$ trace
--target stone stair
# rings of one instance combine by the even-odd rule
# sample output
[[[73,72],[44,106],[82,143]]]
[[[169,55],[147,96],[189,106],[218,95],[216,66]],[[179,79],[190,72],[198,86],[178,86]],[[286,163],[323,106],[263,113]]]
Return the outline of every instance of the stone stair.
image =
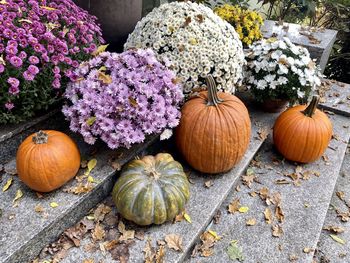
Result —
[[[350,109],[349,104],[350,87],[333,83],[322,95],[327,99],[322,106],[328,111],[334,125],[335,136],[330,145],[325,157],[317,162],[297,168],[300,176],[307,171],[305,178],[295,182],[289,177],[284,176],[283,173],[292,174],[298,166],[282,160],[281,156],[273,150],[271,139],[263,135],[269,132],[277,115],[262,113],[256,110],[253,105],[249,105],[252,121],[252,136],[250,146],[243,160],[229,173],[218,176],[211,176],[200,174],[187,168],[191,179],[191,198],[185,212],[191,217],[191,224],[185,220],[175,223],[167,223],[160,226],[138,227],[124,220],[127,229],[134,229],[144,237],[132,240],[132,244],[124,247],[120,254],[125,253],[129,259],[127,262],[143,262],[144,255],[143,251],[149,237],[155,247],[157,240],[163,240],[165,236],[172,233],[180,235],[183,239],[182,252],[176,252],[172,249],[167,249],[164,262],[230,262],[226,250],[232,240],[236,240],[245,257],[245,262],[312,262],[314,251],[327,253],[321,242],[335,242],[321,232],[328,208],[341,167],[350,135]],[[44,246],[56,240],[63,231],[80,220],[91,220],[91,209],[109,195],[117,173],[110,163],[111,158],[116,159],[115,164],[122,165],[139,154],[154,153],[161,151],[169,151],[181,162],[171,144],[159,144],[156,137],[149,138],[145,144],[136,146],[129,150],[110,151],[103,144],[92,147],[83,143],[79,136],[71,135],[78,143],[84,159],[97,158],[97,166],[91,173],[96,183],[90,192],[78,195],[65,192],[61,189],[40,198],[18,181],[16,176],[5,173],[0,177],[0,188],[13,176],[14,181],[9,190],[0,195],[0,233],[5,233],[0,236],[0,262],[28,262],[36,256]],[[91,245],[91,235],[85,235],[80,242],[80,246],[68,249],[60,262],[117,262],[104,246],[110,237],[93,245],[96,249],[88,251],[85,245]],[[286,219],[281,224],[284,233],[278,238],[272,236],[271,226],[265,222],[263,213],[267,206],[257,193],[255,198],[248,193],[257,192],[265,186],[271,193],[280,192],[282,199],[282,210]],[[58,112],[56,117],[37,122],[35,127],[31,126],[11,135],[11,128],[0,134],[4,138],[0,147],[0,153],[8,157],[13,155],[17,146],[13,146],[9,155],[3,145],[12,145],[9,140],[17,143],[34,129],[52,127],[50,122],[60,119]],[[222,238],[215,243],[212,256],[191,258],[192,250],[199,241],[200,235],[207,230],[215,231]],[[241,205],[249,208],[249,212],[229,214],[226,207],[235,198],[239,198]],[[249,165],[257,178],[250,187],[242,184],[241,176]],[[17,207],[13,207],[13,200],[18,189],[22,190],[24,195],[19,201]],[[254,218],[256,222],[255,226],[246,226],[246,220]],[[13,160],[6,164],[6,171],[11,171],[14,164]],[[76,185],[78,181],[74,180],[63,188],[68,189]],[[112,206],[111,216],[117,214],[108,197],[106,202]],[[61,120],[57,129],[67,131]],[[38,205],[44,209],[43,213],[34,212]],[[58,203],[58,207],[53,208],[49,205],[53,202]],[[312,171],[320,172],[319,176],[312,175]],[[321,241],[316,251],[319,236]],[[118,231],[114,225],[110,230]],[[52,246],[46,251],[53,252]],[[46,252],[46,260],[51,258]],[[215,216],[217,224],[212,223]],[[271,212],[275,206],[270,205]],[[211,187],[205,187],[206,182]],[[316,260],[319,253],[315,253]]]

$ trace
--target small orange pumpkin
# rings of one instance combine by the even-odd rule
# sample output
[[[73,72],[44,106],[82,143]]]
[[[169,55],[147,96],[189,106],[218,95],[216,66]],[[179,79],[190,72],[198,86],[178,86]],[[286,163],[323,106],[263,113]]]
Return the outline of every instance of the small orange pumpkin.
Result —
[[[44,130],[31,135],[24,140],[18,149],[16,159],[17,170],[19,177],[27,186],[36,191],[43,192],[49,192],[59,188],[75,176],[79,169],[80,165],[80,154],[76,145],[72,139],[64,133],[52,130]]]
[[[312,162],[320,158],[327,148],[332,136],[332,123],[326,114],[316,108],[319,102],[319,96],[314,96],[309,105],[299,105],[291,108],[282,113],[276,120],[273,131],[273,137],[274,143],[277,149],[286,159],[297,162],[306,163]]]
[[[197,170],[206,173],[214,174],[228,171],[237,163],[241,160],[249,145],[251,132],[251,124],[248,111],[244,104],[235,96],[227,93],[217,92],[214,78],[210,75],[206,78],[208,91],[200,92],[198,96],[193,98],[186,102],[182,109],[182,116],[179,125],[176,130],[176,143],[179,150],[190,165]]]

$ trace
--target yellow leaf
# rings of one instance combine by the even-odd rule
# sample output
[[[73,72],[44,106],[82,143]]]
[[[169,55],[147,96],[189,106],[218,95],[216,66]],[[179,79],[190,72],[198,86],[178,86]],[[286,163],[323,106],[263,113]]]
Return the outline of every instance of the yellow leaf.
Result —
[[[243,207],[240,207],[238,211],[241,213],[245,213],[249,211],[249,207],[245,206],[241,206]]]
[[[112,83],[112,79],[111,76],[108,75],[100,71],[98,75],[98,78],[101,82],[102,80],[102,83],[106,84],[110,84]]]
[[[87,182],[94,183],[95,182],[93,177],[90,175],[89,175],[87,180],[89,181]]]
[[[218,235],[215,231],[209,230],[208,229],[208,233],[212,235],[216,240],[220,240],[222,238],[219,236]]]
[[[51,202],[50,205],[52,208],[55,208],[59,206],[56,202]]]
[[[86,176],[88,176],[92,170],[96,167],[97,163],[97,160],[96,159],[92,159],[88,162],[87,167],[87,169],[85,173]]]
[[[88,215],[87,218],[89,220],[94,220],[96,218],[92,215]]]
[[[106,71],[108,69],[104,66],[103,66],[99,68],[99,71]]]
[[[0,3],[1,4],[5,5],[6,3],[7,5],[7,1],[5,0],[1,0]]]
[[[1,55],[0,58],[0,64],[4,65],[5,67],[6,63],[4,59],[3,55]]]
[[[187,222],[192,223],[191,218],[187,213],[184,213],[183,217],[184,217]]]
[[[88,126],[92,126],[96,120],[96,117],[90,117],[86,122],[86,123]]]
[[[13,201],[14,202],[18,200],[23,196],[23,193],[19,188],[16,193],[15,197]]]
[[[10,178],[10,180],[9,178],[3,187],[2,191],[4,192],[8,190],[12,183],[13,179],[14,178]]]
[[[63,32],[63,36],[64,36],[68,33],[70,29],[65,26],[64,27],[62,31]]]
[[[273,43],[277,41],[277,38],[276,37],[272,37],[268,39],[267,40],[268,43]]]
[[[92,54],[94,56],[96,56],[105,51],[109,45],[109,44],[105,45],[102,45],[97,48]]]
[[[51,11],[57,10],[58,9],[46,6],[40,6],[41,8]]]
[[[331,234],[330,233],[330,237],[337,242],[343,245],[346,243],[344,240],[335,235]]]

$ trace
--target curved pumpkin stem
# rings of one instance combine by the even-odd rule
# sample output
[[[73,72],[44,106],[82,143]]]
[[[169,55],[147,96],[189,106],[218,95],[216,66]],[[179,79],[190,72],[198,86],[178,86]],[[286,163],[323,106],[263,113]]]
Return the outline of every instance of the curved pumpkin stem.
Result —
[[[312,98],[312,99],[307,108],[303,111],[302,112],[305,116],[310,117],[312,117],[314,114],[316,110],[320,100],[320,97],[318,95],[314,95]]]
[[[208,101],[207,105],[210,106],[216,106],[222,102],[224,102],[218,96],[217,88],[215,82],[215,81],[212,75],[208,75],[206,78],[207,85],[208,89]]]
[[[36,144],[43,144],[47,143],[48,139],[48,134],[40,130],[40,131],[35,134],[32,138],[32,141]]]

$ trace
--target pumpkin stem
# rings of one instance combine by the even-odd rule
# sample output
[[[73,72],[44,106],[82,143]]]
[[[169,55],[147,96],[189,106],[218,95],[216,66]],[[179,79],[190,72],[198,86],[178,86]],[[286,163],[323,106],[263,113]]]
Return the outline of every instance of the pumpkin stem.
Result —
[[[207,105],[210,106],[216,106],[222,102],[224,102],[218,96],[217,88],[215,82],[215,81],[212,75],[208,75],[206,78],[207,85],[208,89],[208,101]]]
[[[305,116],[310,117],[312,117],[314,114],[317,108],[318,104],[320,100],[320,97],[318,95],[314,95],[312,98],[312,99],[307,108],[303,111],[302,112]]]
[[[151,171],[149,174],[149,176],[153,177],[155,180],[159,179],[160,178],[160,174],[159,173],[155,171]]]
[[[40,131],[35,134],[32,138],[32,141],[36,144],[43,144],[47,143],[48,139],[48,134],[40,130]]]

